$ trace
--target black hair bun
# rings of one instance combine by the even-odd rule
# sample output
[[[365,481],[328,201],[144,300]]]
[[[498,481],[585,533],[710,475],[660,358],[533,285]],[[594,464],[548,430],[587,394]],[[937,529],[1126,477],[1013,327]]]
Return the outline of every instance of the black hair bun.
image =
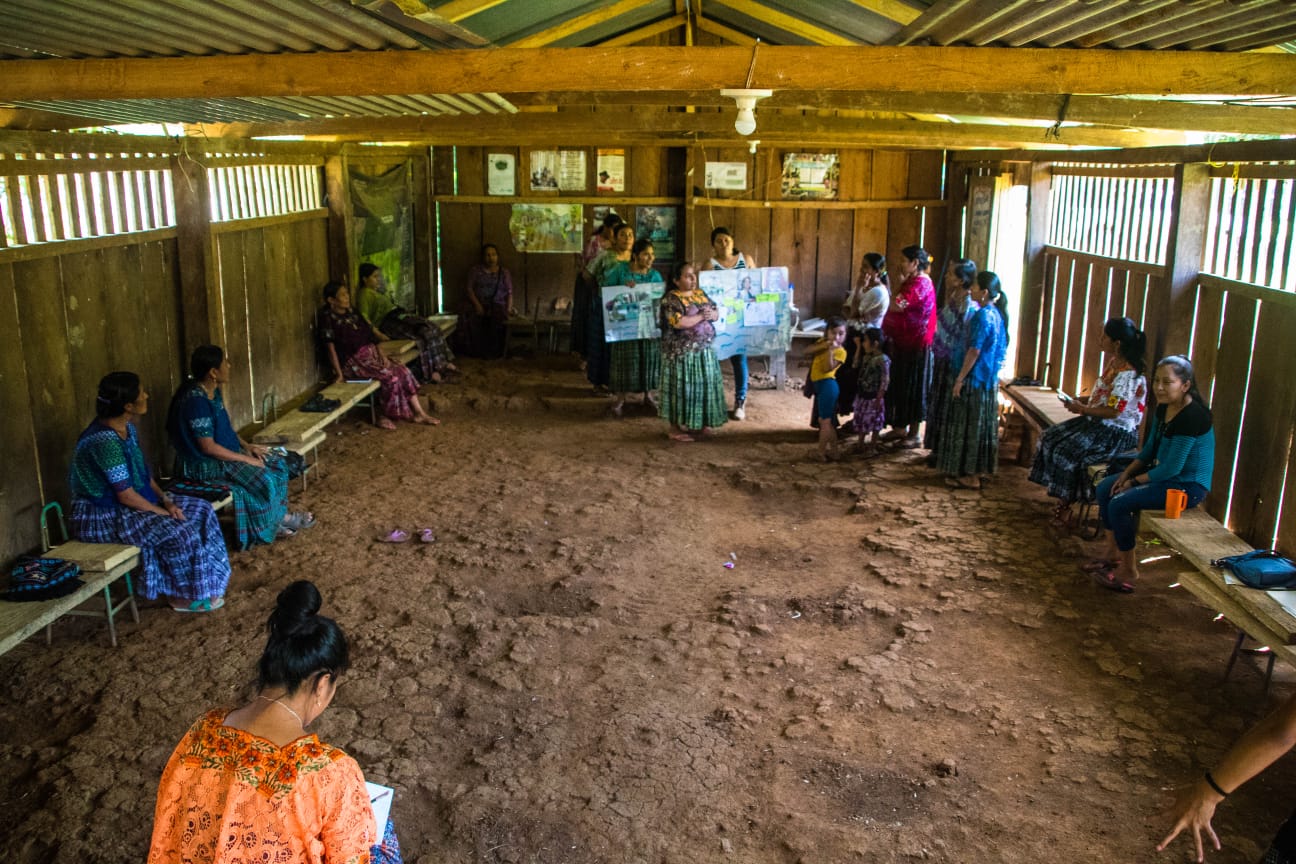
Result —
[[[316,616],[322,604],[322,598],[314,583],[306,580],[297,580],[284,589],[278,596],[275,609],[270,615],[268,626],[272,634],[283,636],[291,635]]]

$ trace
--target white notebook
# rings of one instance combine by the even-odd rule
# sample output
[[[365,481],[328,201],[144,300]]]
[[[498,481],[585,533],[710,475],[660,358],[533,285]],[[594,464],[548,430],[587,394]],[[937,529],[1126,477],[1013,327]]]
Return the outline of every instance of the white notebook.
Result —
[[[385,834],[386,825],[388,820],[394,794],[393,787],[384,786],[366,781],[366,785],[375,821],[376,832],[375,837],[375,844],[380,844]]]

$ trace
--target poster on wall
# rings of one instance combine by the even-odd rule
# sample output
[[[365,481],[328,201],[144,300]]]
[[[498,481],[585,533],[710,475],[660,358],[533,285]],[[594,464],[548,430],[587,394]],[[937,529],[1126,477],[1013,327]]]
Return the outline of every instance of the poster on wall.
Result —
[[[536,253],[579,253],[582,249],[582,229],[583,209],[581,204],[513,204],[511,210],[509,225],[513,245],[519,252]]]
[[[558,167],[558,188],[562,191],[570,191],[583,192],[587,190],[586,179],[586,153],[582,150],[561,150],[559,154]]]
[[[649,282],[631,286],[606,286],[601,289],[606,343],[642,339],[652,339],[661,337],[658,314],[661,299],[665,290],[665,282]]]
[[[673,261],[675,257],[676,241],[676,214],[677,208],[668,206],[641,206],[636,209],[636,239],[649,239],[653,244],[656,259],[660,261]]]
[[[724,190],[734,190],[741,191],[747,189],[747,162],[705,162],[704,188]]]
[[[781,194],[784,199],[797,200],[834,200],[838,198],[839,170],[837,154],[787,153],[784,158],[781,182]]]
[[[515,183],[515,158],[513,154],[507,153],[492,153],[487,155],[487,176],[488,194],[492,195],[511,196],[516,194]]]
[[[699,285],[718,306],[720,317],[716,324],[715,352],[719,360],[738,354],[775,356],[786,353],[791,344],[793,298],[786,267],[767,267],[736,270],[698,272]]]
[[[530,191],[558,191],[558,151],[542,150],[535,150],[530,152]]]
[[[407,162],[378,175],[369,175],[351,168],[347,173],[352,212],[350,236],[352,259],[355,263],[372,263],[380,268],[392,302],[410,309],[417,308],[415,299],[414,221],[410,166]]]
[[[625,162],[625,151],[621,149],[598,149],[597,154],[597,192],[623,192],[625,188],[624,178]]]
[[[965,252],[973,261],[987,262],[990,245],[995,184],[995,178],[991,176],[977,176],[970,180],[967,209],[967,233],[965,243]]]

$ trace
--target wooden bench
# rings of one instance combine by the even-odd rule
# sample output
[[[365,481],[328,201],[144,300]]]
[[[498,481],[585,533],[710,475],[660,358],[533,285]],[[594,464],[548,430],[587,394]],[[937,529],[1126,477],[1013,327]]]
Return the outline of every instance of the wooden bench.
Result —
[[[419,355],[417,341],[410,339],[397,339],[380,342],[379,347],[384,355],[395,362],[405,365],[416,359]]]
[[[303,457],[304,462],[300,476],[302,481],[302,492],[306,490],[308,483],[308,474],[320,467],[320,460],[318,448],[326,439],[326,433],[322,431],[304,441],[296,442],[290,441],[281,445],[287,450]]]
[[[360,382],[343,382],[325,387],[319,394],[325,398],[337,400],[340,404],[330,412],[305,412],[298,410],[291,411],[259,431],[253,438],[254,442],[269,444],[304,444],[320,437],[327,426],[339,419],[352,408],[369,398],[371,418],[376,423],[376,406],[372,398],[379,388],[379,381],[373,380]]]
[[[140,551],[137,547],[126,545],[81,543],[72,541],[51,549],[43,555],[76,562],[82,569],[80,576],[84,584],[75,591],[63,597],[37,602],[0,602],[0,655],[6,652],[43,628],[46,632],[46,645],[52,642],[52,624],[63,615],[106,616],[112,646],[117,647],[117,636],[114,616],[124,606],[129,606],[133,622],[138,623],[139,617],[129,573],[139,564]],[[103,592],[104,610],[81,610],[76,608],[99,592]],[[125,577],[125,596],[115,602],[112,596],[111,584]]]
[[[1077,416],[1068,411],[1054,388],[1039,386],[1006,384],[1000,386],[1000,392],[1012,402],[1017,415],[1021,417],[1031,434],[1023,436],[1022,446],[1018,456],[1018,462],[1024,464],[1034,455],[1039,435],[1048,428]]]
[[[1184,512],[1179,519],[1167,519],[1158,511],[1143,511],[1140,527],[1157,535],[1196,569],[1178,574],[1180,584],[1231,622],[1239,632],[1225,672],[1226,678],[1242,649],[1244,638],[1249,637],[1270,650],[1264,684],[1267,691],[1275,657],[1280,657],[1296,668],[1296,618],[1274,595],[1292,592],[1270,592],[1249,588],[1231,581],[1222,570],[1211,565],[1212,560],[1252,551],[1252,547],[1202,510],[1196,508]]]

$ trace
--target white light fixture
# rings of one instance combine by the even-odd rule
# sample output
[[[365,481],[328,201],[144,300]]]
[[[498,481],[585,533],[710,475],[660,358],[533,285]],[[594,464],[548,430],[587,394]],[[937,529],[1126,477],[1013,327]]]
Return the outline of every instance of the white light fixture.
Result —
[[[738,110],[734,125],[735,131],[744,136],[752,134],[756,128],[756,123],[754,113],[756,102],[760,99],[771,96],[774,91],[767,89],[724,89],[720,91],[722,96],[735,99]]]

